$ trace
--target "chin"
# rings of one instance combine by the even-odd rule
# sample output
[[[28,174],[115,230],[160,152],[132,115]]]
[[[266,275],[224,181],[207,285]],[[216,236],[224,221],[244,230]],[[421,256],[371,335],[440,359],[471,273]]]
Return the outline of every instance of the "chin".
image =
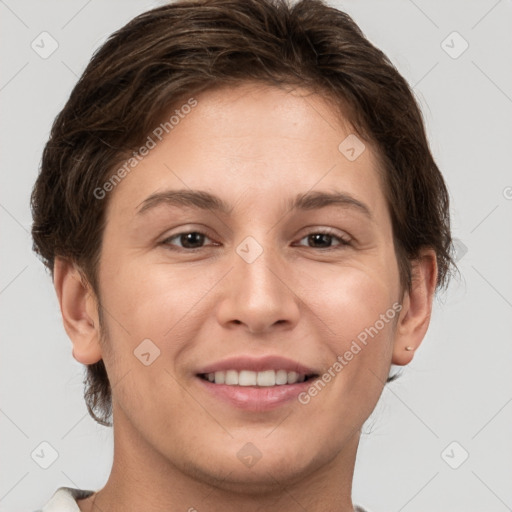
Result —
[[[289,456],[282,450],[278,451],[276,447],[263,449],[260,457],[255,452],[251,461],[245,453],[250,453],[252,448],[246,446],[246,451],[241,450],[241,455],[229,450],[230,455],[226,456],[226,451],[206,456],[204,460],[200,460],[195,462],[189,461],[185,470],[195,478],[217,488],[234,493],[245,494],[256,494],[278,492],[282,492],[283,485],[293,485],[317,470],[321,466],[329,463],[320,454],[309,456],[299,447],[291,447],[287,450],[294,456]],[[247,462],[242,461],[246,457],[248,458]],[[208,459],[208,465],[203,464]]]

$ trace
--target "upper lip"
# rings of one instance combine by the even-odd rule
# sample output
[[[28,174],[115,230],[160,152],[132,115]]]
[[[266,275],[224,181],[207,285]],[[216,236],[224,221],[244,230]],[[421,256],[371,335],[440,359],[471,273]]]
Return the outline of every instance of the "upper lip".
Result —
[[[200,369],[197,373],[202,374],[212,373],[218,371],[237,370],[235,371],[248,370],[258,372],[268,370],[279,370],[294,371],[300,374],[309,375],[315,375],[318,373],[313,369],[305,366],[297,362],[287,358],[279,356],[268,356],[255,358],[250,356],[238,356],[225,359],[208,365]]]

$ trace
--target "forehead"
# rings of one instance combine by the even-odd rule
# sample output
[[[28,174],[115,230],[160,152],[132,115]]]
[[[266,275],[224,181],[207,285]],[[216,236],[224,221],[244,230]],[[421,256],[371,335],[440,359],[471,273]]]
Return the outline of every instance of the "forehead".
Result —
[[[111,193],[109,208],[111,214],[133,215],[143,200],[156,192],[167,189],[191,189],[211,191],[233,204],[242,196],[283,205],[289,202],[289,197],[315,189],[331,189],[364,196],[368,202],[378,207],[382,197],[377,154],[372,144],[358,137],[350,122],[339,115],[328,99],[305,89],[285,90],[275,87],[258,84],[246,84],[234,87],[221,87],[186,98],[174,107],[162,124],[149,134],[151,148],[146,153],[116,186]],[[196,104],[193,108],[183,108],[187,105]]]

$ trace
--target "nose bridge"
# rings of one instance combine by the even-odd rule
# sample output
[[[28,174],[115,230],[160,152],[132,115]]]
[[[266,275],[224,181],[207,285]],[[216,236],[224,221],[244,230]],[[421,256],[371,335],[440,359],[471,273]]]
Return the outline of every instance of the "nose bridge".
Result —
[[[233,268],[229,275],[220,310],[220,321],[224,323],[228,322],[245,324],[251,332],[263,331],[277,323],[285,323],[294,324],[298,318],[298,306],[296,297],[286,284],[285,265],[277,252],[270,247],[271,236],[260,235],[249,236],[243,239],[236,247],[233,256]]]
[[[253,301],[263,296],[270,300],[275,295],[281,293],[279,289],[282,284],[278,285],[277,269],[278,265],[275,251],[271,249],[267,239],[265,247],[261,244],[252,236],[248,236],[236,247],[236,253],[241,261],[236,261],[235,266],[242,277],[245,284],[245,287]]]

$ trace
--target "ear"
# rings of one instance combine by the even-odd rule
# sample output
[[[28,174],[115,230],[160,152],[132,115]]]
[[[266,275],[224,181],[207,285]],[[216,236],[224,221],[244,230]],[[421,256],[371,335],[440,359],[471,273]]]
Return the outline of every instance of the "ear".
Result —
[[[56,258],[54,265],[54,285],[60,306],[64,327],[73,345],[73,356],[77,361],[87,365],[98,362],[102,357],[100,342],[99,320],[97,310],[97,301],[93,291],[74,263],[66,259]]]
[[[401,310],[396,329],[393,351],[392,363],[396,365],[407,365],[412,360],[414,353],[421,343],[427,331],[429,325],[437,280],[437,260],[435,251],[431,249],[424,249],[412,263],[412,278],[411,289],[405,292]],[[406,350],[406,347],[412,347],[412,350]]]

